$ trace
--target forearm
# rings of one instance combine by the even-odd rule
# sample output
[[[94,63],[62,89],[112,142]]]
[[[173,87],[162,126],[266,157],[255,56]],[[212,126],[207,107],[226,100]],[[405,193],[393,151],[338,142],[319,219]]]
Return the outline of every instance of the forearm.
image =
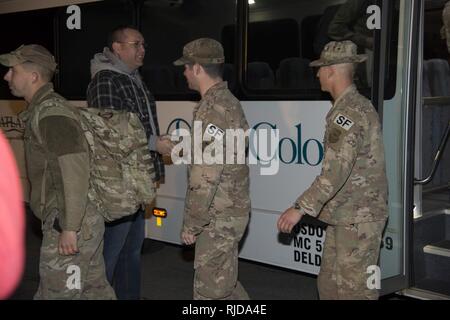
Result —
[[[60,216],[60,225],[63,231],[79,231],[81,227],[82,222],[86,208],[87,202],[87,197],[89,186],[89,155],[86,153],[76,153],[74,154],[68,154],[58,157],[58,161],[61,171],[62,180],[64,189],[64,205],[65,211]]]
[[[337,192],[344,184],[349,174],[348,170],[343,170],[339,173],[335,172],[336,173],[330,175],[324,174],[317,177],[313,183],[301,196],[297,198],[296,202],[299,204],[303,211],[302,212],[314,217],[317,217],[325,204],[334,197]]]
[[[217,190],[221,175],[224,167],[220,165],[194,165],[191,171],[189,184],[186,196],[186,200],[183,230],[195,235],[201,232],[205,226],[209,224],[211,220],[211,218],[209,210]]]
[[[316,218],[325,204],[335,196],[349,178],[354,162],[356,158],[356,154],[349,157],[343,157],[341,156],[333,150],[329,150],[325,155],[321,174],[317,177],[313,183],[296,201],[305,213]],[[349,155],[351,152],[350,148],[349,148]]]

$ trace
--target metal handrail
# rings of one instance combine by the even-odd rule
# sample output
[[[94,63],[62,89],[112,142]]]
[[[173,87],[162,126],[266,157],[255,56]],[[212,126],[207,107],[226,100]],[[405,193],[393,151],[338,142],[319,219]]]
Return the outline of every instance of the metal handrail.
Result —
[[[423,100],[423,104],[426,106],[446,105],[450,105],[450,96],[438,96],[434,97],[424,97]]]
[[[441,159],[447,143],[450,133],[450,122],[449,122],[442,138],[438,149],[434,158],[430,174],[425,178],[423,179],[414,179],[414,184],[417,185],[424,185],[429,183],[433,178]]]

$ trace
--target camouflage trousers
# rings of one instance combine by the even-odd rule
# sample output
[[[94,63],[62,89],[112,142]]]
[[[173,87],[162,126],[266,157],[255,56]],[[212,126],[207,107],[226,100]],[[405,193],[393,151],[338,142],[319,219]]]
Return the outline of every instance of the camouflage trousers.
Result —
[[[378,299],[378,291],[375,289],[369,289],[367,285],[367,281],[371,274],[367,274],[367,268],[373,265],[377,265],[378,260],[382,234],[385,224],[385,220],[373,222],[356,224],[346,226],[333,226],[331,225],[327,227],[321,266],[318,278],[318,288],[320,299],[327,300],[374,300]]]
[[[238,244],[246,229],[249,219],[247,215],[246,217],[224,217],[218,218],[211,222],[199,235],[196,242],[194,268],[195,268],[193,296],[195,300],[209,300],[213,299],[230,300],[248,300],[249,296],[238,280]]]
[[[56,210],[49,215],[43,225],[43,240],[41,248],[39,268],[40,280],[38,291],[33,298],[37,300],[46,299],[106,299],[104,300],[116,299],[115,293],[106,278],[103,256],[103,245],[104,223],[104,218],[89,206],[83,219],[81,229],[77,234],[77,243],[79,251],[78,255],[66,256],[60,255],[58,251],[59,232],[54,229],[53,225],[58,213]]]

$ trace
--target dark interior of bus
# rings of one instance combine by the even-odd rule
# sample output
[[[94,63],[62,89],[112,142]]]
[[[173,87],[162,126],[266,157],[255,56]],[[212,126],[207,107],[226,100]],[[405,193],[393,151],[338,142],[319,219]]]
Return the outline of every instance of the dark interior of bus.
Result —
[[[124,0],[115,0],[81,5],[82,19],[82,30],[69,30],[66,26],[67,14],[64,7],[3,15],[0,24],[3,30],[14,29],[0,45],[1,52],[11,51],[23,43],[39,43],[53,50],[59,65],[59,71],[55,78],[55,85],[59,92],[70,99],[84,100],[86,87],[90,80],[89,63],[94,54],[101,51],[106,44],[106,34],[117,25],[137,25],[149,44],[141,74],[158,100],[195,100],[199,97],[188,88],[183,75],[183,69],[172,65],[181,53],[184,44],[198,37],[211,37],[222,42],[225,53],[224,80],[228,81],[230,89],[242,100],[326,100],[330,97],[321,91],[315,70],[308,66],[311,61],[318,58],[322,49],[331,40],[326,31],[343,0],[301,1],[283,0],[283,5],[274,0],[262,0],[249,7],[245,47],[241,35],[242,19],[238,19],[238,8],[234,1],[204,0],[178,1],[154,0],[140,1]],[[370,99],[372,76],[371,72],[359,66],[356,75],[356,82],[360,90]],[[393,95],[396,69],[395,58],[388,60],[389,66],[386,70],[386,97]],[[3,81],[0,85],[0,98],[13,99]],[[392,45],[389,56],[396,57],[396,45]],[[391,42],[395,44],[397,38],[392,36]],[[360,53],[364,53],[365,48],[360,48]]]
[[[450,296],[450,184],[450,149],[447,144],[432,180],[428,184],[424,185],[416,195],[415,202],[418,212],[414,220],[414,280],[416,287]],[[435,156],[450,120],[450,70],[449,65],[450,57],[446,44],[446,40],[441,38],[442,18],[442,11],[446,1],[425,1],[424,40],[423,51],[422,90],[423,102],[417,113],[417,123],[416,134],[420,133],[416,142],[416,147],[421,146],[418,150],[420,167],[418,171],[423,178],[428,175],[432,167]]]

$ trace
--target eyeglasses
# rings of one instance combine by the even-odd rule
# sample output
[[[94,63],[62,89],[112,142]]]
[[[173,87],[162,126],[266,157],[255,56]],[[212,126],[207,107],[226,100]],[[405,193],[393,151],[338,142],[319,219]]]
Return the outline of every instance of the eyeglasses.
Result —
[[[118,43],[129,44],[136,49],[137,49],[142,46],[145,50],[146,49],[148,48],[148,44],[144,42],[136,41],[129,41],[127,42],[117,41]]]

